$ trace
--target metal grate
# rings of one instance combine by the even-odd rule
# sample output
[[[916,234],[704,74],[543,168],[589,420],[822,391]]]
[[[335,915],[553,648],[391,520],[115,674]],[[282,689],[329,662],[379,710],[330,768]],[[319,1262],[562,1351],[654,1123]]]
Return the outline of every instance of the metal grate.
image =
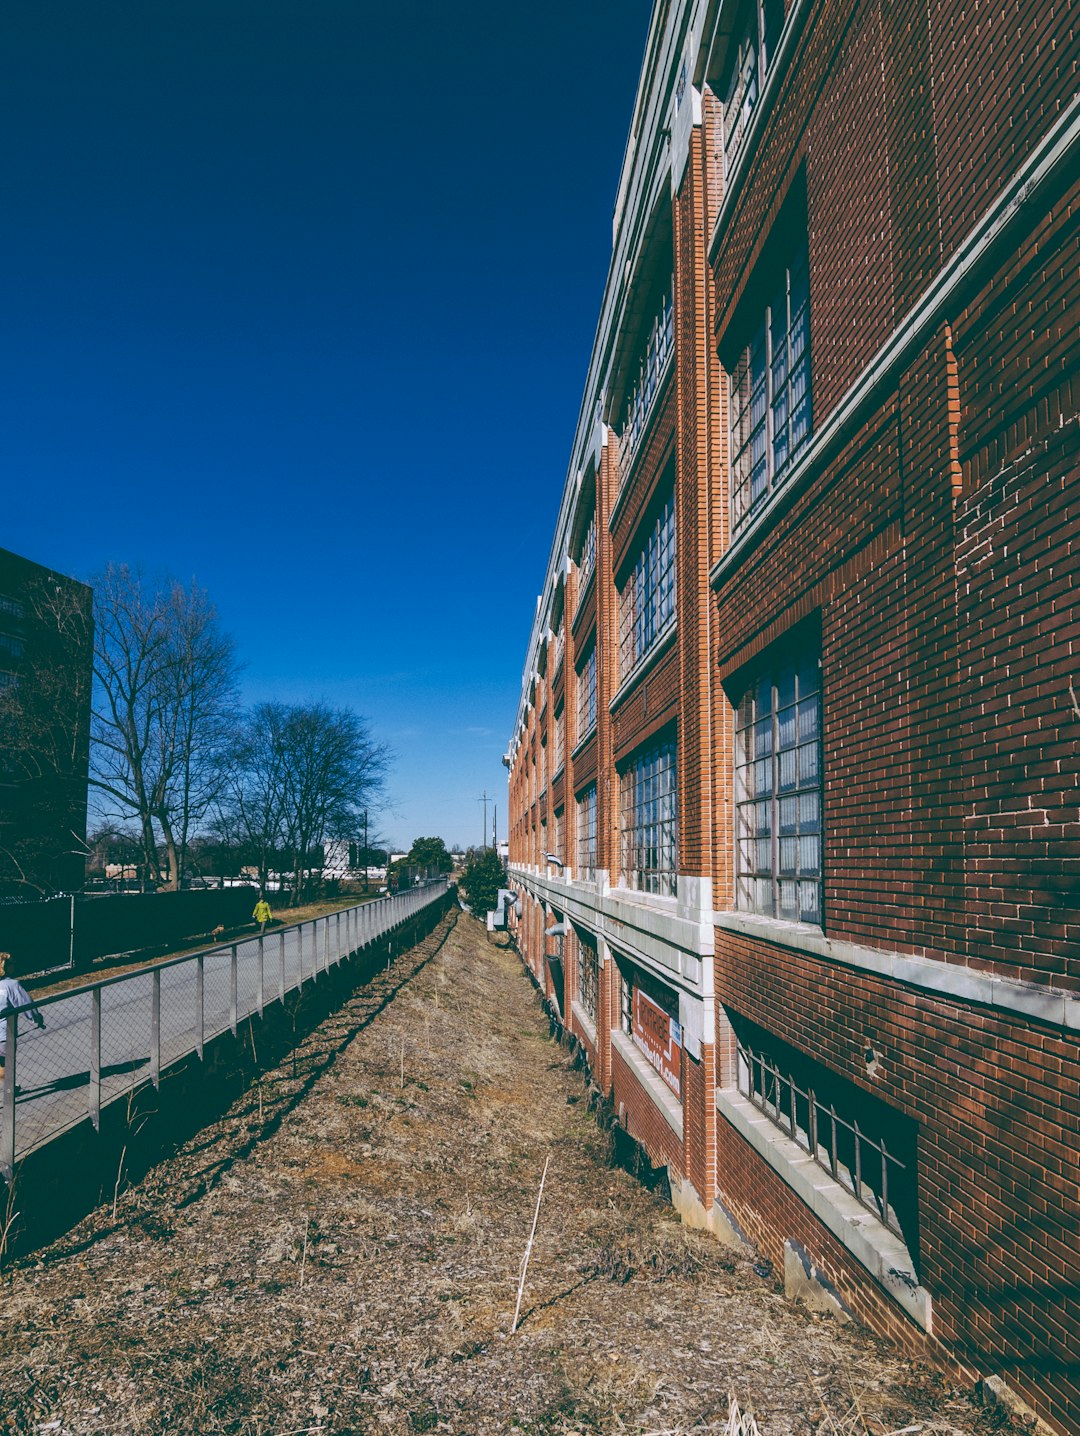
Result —
[[[819,1097],[810,1083],[803,1087],[769,1055],[737,1041],[738,1068],[737,1089],[851,1193],[874,1216],[906,1242],[907,1236],[898,1213],[911,1205],[914,1188],[913,1163],[905,1162],[896,1151],[891,1151],[883,1134],[873,1132],[853,1114],[839,1112],[834,1098]]]

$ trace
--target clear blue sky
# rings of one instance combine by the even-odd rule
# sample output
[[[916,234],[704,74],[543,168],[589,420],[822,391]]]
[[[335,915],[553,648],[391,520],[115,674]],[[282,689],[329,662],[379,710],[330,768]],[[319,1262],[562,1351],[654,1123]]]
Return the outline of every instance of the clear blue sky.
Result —
[[[382,832],[405,846],[418,833],[479,842],[482,789],[495,796],[505,832],[506,776],[500,760],[511,732],[534,602],[543,577],[610,252],[612,207],[648,25],[649,0],[392,5],[340,0],[34,3],[0,20],[0,116],[4,262],[0,322],[0,545],[82,578],[114,560],[138,563],[204,584],[241,649],[246,700],[319,698],[356,707],[397,754]]]

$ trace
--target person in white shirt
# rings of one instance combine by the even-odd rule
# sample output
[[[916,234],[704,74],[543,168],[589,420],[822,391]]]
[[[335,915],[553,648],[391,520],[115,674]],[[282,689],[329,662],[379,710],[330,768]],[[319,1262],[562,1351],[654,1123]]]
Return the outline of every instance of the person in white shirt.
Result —
[[[6,975],[6,969],[11,957],[10,953],[0,951],[0,1077],[5,1068],[7,1029],[7,1015],[13,1009],[29,1009],[19,1015],[29,1017],[39,1029],[45,1027],[44,1019],[27,992],[17,980]]]

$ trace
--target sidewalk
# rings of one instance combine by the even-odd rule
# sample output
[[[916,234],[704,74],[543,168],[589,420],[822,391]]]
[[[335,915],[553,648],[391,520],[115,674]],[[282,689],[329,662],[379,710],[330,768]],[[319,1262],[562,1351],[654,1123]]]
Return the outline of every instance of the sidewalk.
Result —
[[[710,1238],[683,1228],[668,1207],[606,1161],[607,1140],[585,1107],[583,1083],[548,1029],[514,954],[496,948],[476,921],[454,911],[419,948],[402,956],[237,1102],[228,1114],[135,1188],[110,1201],[55,1246],[15,1268],[0,1292],[0,1431],[108,1432],[363,1433],[720,1432],[730,1392],[756,1412],[764,1436],[793,1432],[989,1431],[1001,1422],[863,1333],[806,1314]],[[544,1158],[551,1162],[516,1335],[507,1336]]]

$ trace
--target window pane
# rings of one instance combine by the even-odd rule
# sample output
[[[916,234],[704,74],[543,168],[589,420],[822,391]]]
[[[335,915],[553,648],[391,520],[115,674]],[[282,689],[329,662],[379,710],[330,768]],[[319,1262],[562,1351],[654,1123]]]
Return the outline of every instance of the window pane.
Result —
[[[737,860],[739,872],[757,880],[737,884],[738,903],[769,916],[777,913],[787,919],[820,922],[821,832],[821,798],[820,699],[812,687],[818,683],[819,665],[816,651],[765,669],[755,683],[738,700],[738,715],[742,726],[736,737]],[[755,756],[752,763],[746,761],[746,751],[752,736]]]

